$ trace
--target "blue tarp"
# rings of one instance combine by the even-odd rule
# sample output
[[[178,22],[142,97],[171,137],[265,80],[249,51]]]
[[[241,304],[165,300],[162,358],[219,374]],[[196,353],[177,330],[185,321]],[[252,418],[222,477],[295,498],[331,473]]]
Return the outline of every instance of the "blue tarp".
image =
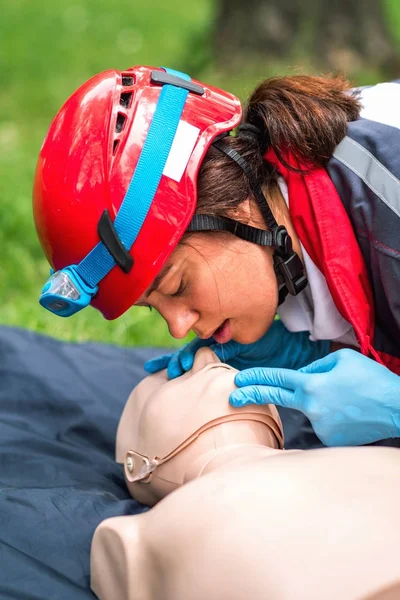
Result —
[[[114,449],[116,429],[123,407],[130,392],[144,375],[143,364],[145,360],[161,353],[159,349],[128,349],[98,344],[76,344],[66,343],[15,328],[0,327],[0,600],[87,600],[95,598],[89,587],[89,569],[90,545],[95,528],[104,519],[112,516],[138,513],[147,509],[130,498],[125,487],[121,467],[114,462]],[[287,447],[311,447],[320,445],[311,428],[299,412],[283,412]]]
[[[121,467],[114,462],[114,444],[117,425],[124,405],[131,390],[143,376],[143,361],[161,351],[125,349],[97,344],[68,344],[18,329],[0,328],[0,598],[24,600],[87,600],[94,597],[89,588],[89,559],[90,545],[94,530],[101,521],[111,516],[142,512],[145,508],[130,498],[125,487]]]

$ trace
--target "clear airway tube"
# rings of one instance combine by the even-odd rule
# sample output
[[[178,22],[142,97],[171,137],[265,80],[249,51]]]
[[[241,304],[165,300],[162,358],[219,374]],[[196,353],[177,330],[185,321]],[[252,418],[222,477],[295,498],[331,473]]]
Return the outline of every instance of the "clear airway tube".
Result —
[[[155,461],[150,461],[148,465],[143,464],[140,469],[140,476],[141,478],[146,477],[155,470],[155,469],[158,465],[157,461],[153,460]]]
[[[281,431],[274,420],[269,415],[249,412],[244,414],[239,413],[216,418],[202,426],[186,439],[178,446],[163,458],[155,457],[151,459],[131,449],[126,453],[124,467],[127,480],[132,483],[138,481],[147,482],[145,481],[157,467],[171,459],[197,439],[200,434],[217,425],[234,421],[253,421],[267,424],[276,437],[279,449],[283,447],[283,439]]]
[[[132,482],[141,480],[145,479],[155,470],[159,463],[158,459],[151,459],[132,450],[129,450],[126,455],[125,462],[125,473],[128,480]]]

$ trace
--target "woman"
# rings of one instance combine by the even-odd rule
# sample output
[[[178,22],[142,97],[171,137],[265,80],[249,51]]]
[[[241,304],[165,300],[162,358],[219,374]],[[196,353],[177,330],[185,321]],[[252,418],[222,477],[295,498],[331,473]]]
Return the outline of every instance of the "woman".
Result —
[[[167,366],[171,378],[191,368],[195,351],[202,344],[210,345],[222,359],[239,369],[255,368],[237,375],[238,390],[230,397],[233,405],[257,402],[281,404],[303,411],[310,419],[318,436],[326,445],[361,444],[400,435],[400,306],[399,178],[400,173],[398,105],[400,84],[394,83],[364,89],[360,101],[342,78],[325,79],[306,76],[276,78],[263,82],[252,94],[236,137],[227,134],[241,123],[241,103],[229,93],[192,81],[187,75],[170,70],[135,67],[124,72],[108,71],[91,79],[74,93],[55,118],[41,150],[34,185],[34,215],[39,238],[50,262],[57,271],[43,288],[40,303],[59,316],[69,316],[90,303],[112,320],[135,304],[156,308],[167,322],[171,335],[180,339],[192,330],[199,338],[172,357],[161,357],[147,367],[150,373]],[[273,322],[278,309],[282,321]]]

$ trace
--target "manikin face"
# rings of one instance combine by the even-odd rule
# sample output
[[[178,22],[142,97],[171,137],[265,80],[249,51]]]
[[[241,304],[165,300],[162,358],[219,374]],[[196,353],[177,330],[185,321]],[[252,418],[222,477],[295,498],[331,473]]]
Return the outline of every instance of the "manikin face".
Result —
[[[173,380],[169,380],[165,370],[144,379],[133,391],[126,405],[118,427],[116,455],[117,461],[124,463],[128,487],[135,498],[147,504],[153,504],[174,489],[192,478],[199,476],[201,469],[210,457],[232,445],[243,444],[258,444],[272,448],[282,448],[283,443],[281,423],[275,406],[254,406],[237,409],[230,406],[229,395],[235,389],[234,380],[236,370],[222,363],[209,348],[202,348],[197,352],[192,370]]]
[[[183,338],[192,330],[198,337],[206,339],[213,336],[218,343],[225,343],[232,339],[241,343],[251,343],[257,341],[271,326],[277,307],[277,283],[273,268],[272,250],[246,242],[230,234],[218,232],[217,234],[203,233],[195,233],[184,243],[178,245],[161,273],[161,281],[156,289],[152,290],[153,286],[138,300],[137,305],[148,305],[155,308],[167,322],[170,333],[174,338]]]

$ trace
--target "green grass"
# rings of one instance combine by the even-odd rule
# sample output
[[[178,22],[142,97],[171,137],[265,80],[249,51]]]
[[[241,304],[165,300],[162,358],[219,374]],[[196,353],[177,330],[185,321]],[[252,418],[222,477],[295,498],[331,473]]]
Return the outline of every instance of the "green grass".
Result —
[[[0,245],[0,323],[24,327],[69,340],[95,340],[123,344],[158,345],[182,345],[170,338],[166,326],[159,316],[144,309],[133,309],[115,322],[107,322],[94,309],[88,309],[69,319],[58,319],[41,308],[37,302],[41,287],[48,275],[48,266],[37,241],[31,215],[31,189],[36,160],[42,141],[53,116],[71,92],[84,81],[97,72],[114,67],[123,69],[134,64],[167,65],[188,72],[209,82],[229,89],[244,99],[260,78],[283,69],[283,65],[272,66],[266,61],[246,73],[225,75],[214,68],[210,59],[210,37],[217,0],[151,0],[147,2],[98,0],[0,0],[0,70],[2,78],[0,93],[0,194],[1,202]],[[400,10],[398,0],[386,0],[388,13],[395,35],[399,36]]]
[[[202,59],[194,50],[208,34],[213,8],[211,0],[193,0],[185,12],[181,0],[139,2],[123,0],[113,3],[108,0],[60,0],[53,2],[46,0],[0,0],[0,38],[1,42],[0,65],[2,80],[0,95],[0,194],[2,207],[0,230],[0,322],[29,328],[67,339],[79,340],[90,339],[126,344],[173,345],[165,324],[158,315],[145,309],[134,309],[115,322],[106,322],[96,310],[88,309],[69,319],[59,319],[44,311],[38,304],[40,289],[48,275],[49,268],[37,241],[31,215],[31,189],[36,160],[43,138],[53,116],[71,92],[96,72],[115,67],[123,69],[135,64],[166,65],[183,69],[198,65]]]

